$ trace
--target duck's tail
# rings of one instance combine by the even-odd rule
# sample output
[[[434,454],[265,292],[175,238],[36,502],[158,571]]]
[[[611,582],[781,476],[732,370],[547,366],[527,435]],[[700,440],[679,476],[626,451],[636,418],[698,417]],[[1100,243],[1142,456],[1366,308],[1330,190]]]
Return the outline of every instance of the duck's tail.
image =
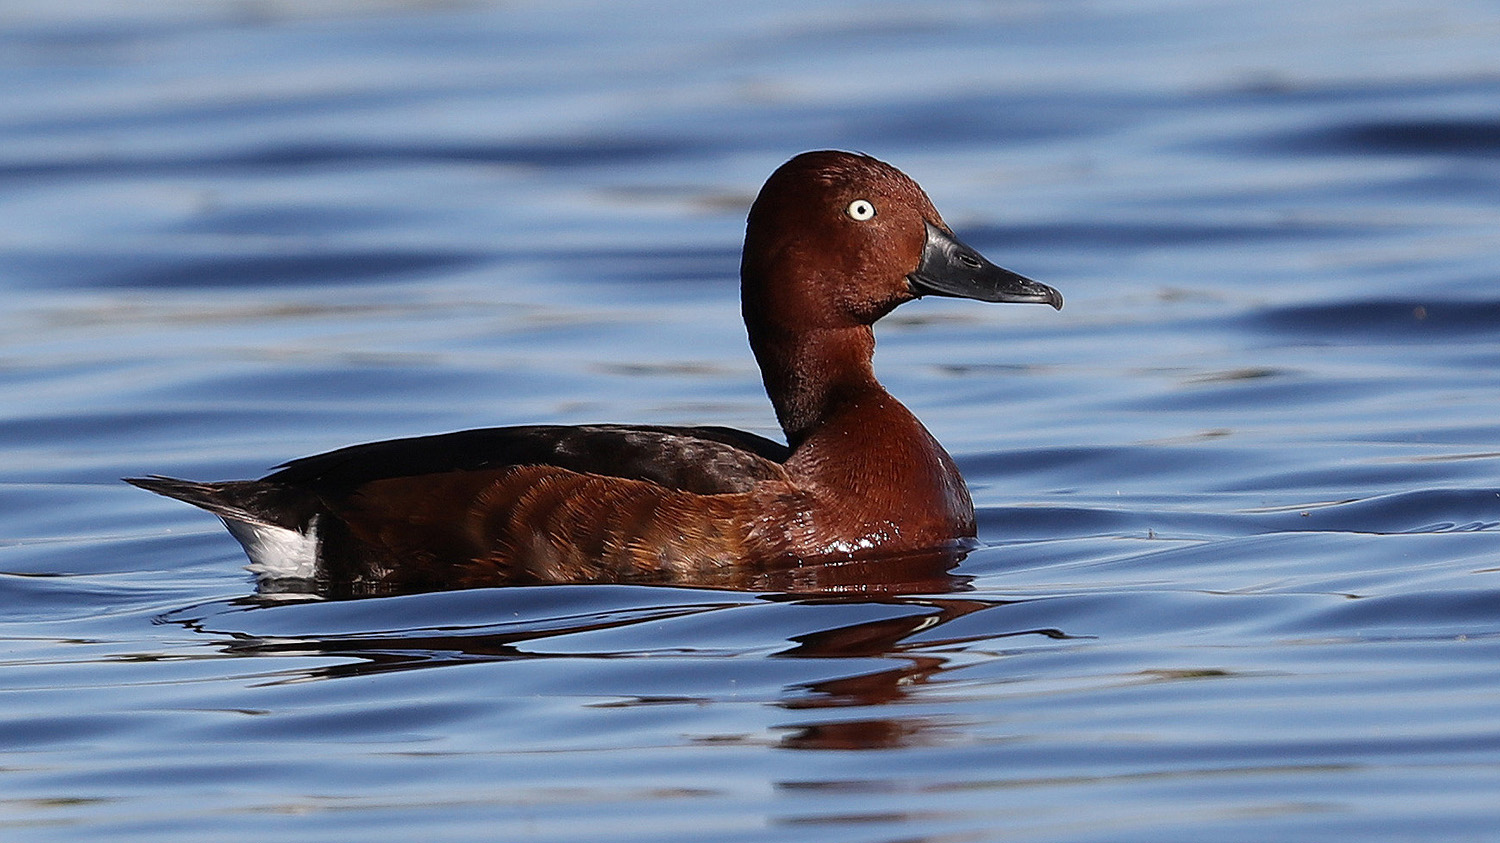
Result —
[[[265,526],[297,530],[305,526],[305,517],[296,501],[297,494],[282,486],[255,480],[243,481],[203,482],[154,475],[146,477],[128,477],[122,479],[131,485],[194,505],[229,520]]]
[[[249,569],[264,580],[311,579],[316,575],[320,551],[316,502],[312,496],[277,484],[264,481],[199,482],[161,476],[122,478],[134,486],[191,504],[217,515],[243,547],[251,562]]]

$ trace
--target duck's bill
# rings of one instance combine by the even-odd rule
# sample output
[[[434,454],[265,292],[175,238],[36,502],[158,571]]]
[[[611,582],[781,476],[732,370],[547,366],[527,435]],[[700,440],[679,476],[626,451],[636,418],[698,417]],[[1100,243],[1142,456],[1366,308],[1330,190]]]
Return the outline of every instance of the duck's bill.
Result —
[[[966,298],[989,302],[1026,303],[1045,303],[1061,310],[1063,303],[1062,295],[1055,289],[995,265],[976,250],[930,223],[926,223],[926,241],[921,261],[917,270],[906,277],[917,296],[934,295]]]

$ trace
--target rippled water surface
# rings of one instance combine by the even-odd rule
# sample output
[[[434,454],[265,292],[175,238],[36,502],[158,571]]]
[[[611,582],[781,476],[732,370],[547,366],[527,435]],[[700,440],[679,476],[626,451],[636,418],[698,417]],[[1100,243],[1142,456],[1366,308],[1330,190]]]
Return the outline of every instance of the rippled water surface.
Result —
[[[22,2],[0,7],[0,769],[0,836],[7,840],[991,841],[1493,840],[1500,812],[1500,9],[1483,2],[500,3]],[[863,598],[613,586],[496,589],[341,602],[257,599],[238,547],[209,515],[119,484],[119,476],[254,477],[283,459],[364,440],[485,425],[606,421],[775,427],[738,322],[736,269],[745,208],[767,173],[798,150],[862,148],[912,173],[961,235],[1003,264],[1062,289],[1066,310],[927,300],[901,309],[880,329],[880,375],[954,453],[974,491],[983,545],[932,587]]]

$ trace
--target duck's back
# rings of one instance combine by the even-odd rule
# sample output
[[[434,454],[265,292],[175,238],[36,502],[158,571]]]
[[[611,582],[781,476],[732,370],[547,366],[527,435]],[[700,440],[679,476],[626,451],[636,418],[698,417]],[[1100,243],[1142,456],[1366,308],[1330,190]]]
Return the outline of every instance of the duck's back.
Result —
[[[479,429],[361,444],[289,461],[262,481],[332,493],[346,493],[376,480],[460,471],[476,471],[519,466],[551,466],[582,473],[650,482],[669,488],[699,494],[746,492],[756,481],[784,477],[781,465],[790,453],[786,446],[760,436],[728,428],[708,426],[690,427],[607,425],[536,425]]]

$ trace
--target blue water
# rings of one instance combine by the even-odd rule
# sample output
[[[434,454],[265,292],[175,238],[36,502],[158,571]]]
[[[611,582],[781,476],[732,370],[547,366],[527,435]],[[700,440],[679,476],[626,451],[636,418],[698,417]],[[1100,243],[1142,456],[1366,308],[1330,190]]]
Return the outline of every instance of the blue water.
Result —
[[[1461,0],[1101,3],[43,3],[0,6],[0,839],[24,841],[1005,841],[1494,840],[1500,802],[1500,6]],[[257,476],[281,460],[361,440],[523,422],[707,423],[775,432],[737,317],[736,271],[745,208],[767,173],[798,150],[865,149],[919,179],[957,232],[1004,265],[1060,288],[1066,310],[923,300],[882,323],[877,371],[953,452],[974,490],[982,542],[943,588],[861,599],[625,586],[522,588],[322,603],[257,597],[238,547],[210,516],[117,482],[147,471],[207,479]]]

